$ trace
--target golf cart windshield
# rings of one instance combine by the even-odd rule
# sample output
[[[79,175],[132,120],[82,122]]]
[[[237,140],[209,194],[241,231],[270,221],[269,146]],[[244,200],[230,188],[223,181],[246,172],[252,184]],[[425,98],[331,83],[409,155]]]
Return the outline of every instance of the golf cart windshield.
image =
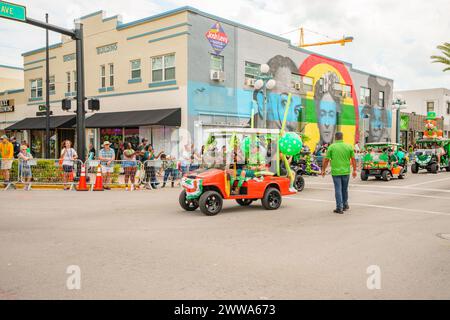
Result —
[[[436,150],[434,149],[419,149],[415,151],[415,155],[419,156],[422,155],[431,155],[436,154]]]
[[[205,130],[205,135],[203,161],[205,167],[209,168],[228,169],[236,167],[241,168],[247,165],[252,165],[260,167],[265,167],[265,170],[275,173],[277,172],[276,166],[278,149],[278,139],[281,131],[274,129],[256,129],[234,128],[226,128],[222,129],[209,129]]]

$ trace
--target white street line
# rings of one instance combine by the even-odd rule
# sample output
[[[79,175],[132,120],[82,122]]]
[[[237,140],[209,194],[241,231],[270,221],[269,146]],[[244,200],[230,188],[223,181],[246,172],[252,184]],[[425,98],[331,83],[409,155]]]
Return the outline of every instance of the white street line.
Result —
[[[426,210],[412,209],[397,207],[388,206],[376,205],[360,203],[355,203],[351,202],[350,204],[353,206],[359,206],[386,209],[403,211],[412,212],[425,213],[439,215],[443,215],[450,216],[450,213],[446,212],[442,212],[430,211]],[[282,198],[298,200],[311,201],[318,202],[335,203],[335,201],[327,200],[317,199],[298,197],[292,197],[288,196]]]
[[[406,188],[411,187],[413,187],[426,184],[433,183],[437,182],[442,181],[450,180],[450,177],[447,178],[428,181],[420,183],[418,183],[406,186]]]
[[[353,188],[349,191],[356,192],[374,193],[385,194],[400,195],[409,196],[420,197],[436,199],[443,200],[449,200],[450,202],[450,197],[441,197],[428,195],[424,195],[413,193],[406,193],[392,192],[388,192],[369,190],[358,190]],[[330,191],[335,191],[333,190],[335,189],[331,188],[330,188],[310,187],[309,189],[325,190]]]
[[[415,190],[424,191],[424,189],[422,188],[416,188],[405,186],[380,185],[372,184],[374,185],[366,184],[351,184],[350,183],[349,188],[371,188],[392,189],[402,189],[407,188],[411,190]],[[318,185],[333,186],[333,183],[326,183],[308,182],[305,188],[308,188],[308,185]],[[450,193],[450,190],[425,188],[428,191],[447,193]]]

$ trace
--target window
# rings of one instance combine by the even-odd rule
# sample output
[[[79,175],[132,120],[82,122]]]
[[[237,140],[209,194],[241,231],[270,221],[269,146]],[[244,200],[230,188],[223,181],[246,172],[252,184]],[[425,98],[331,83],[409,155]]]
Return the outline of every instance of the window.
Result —
[[[360,103],[364,104],[371,105],[371,89],[369,88],[364,87],[360,87]]]
[[[447,102],[447,115],[450,115],[450,102]]]
[[[114,85],[114,64],[110,63],[112,64],[109,64],[109,83],[110,87],[113,87]]]
[[[220,71],[224,71],[224,57],[219,55],[211,54],[210,67],[211,70]]]
[[[385,105],[385,103],[384,92],[382,91],[379,92],[378,101],[378,106],[380,107],[384,107]]]
[[[259,64],[246,61],[245,62],[245,78],[247,78],[256,79],[260,74],[260,67],[261,65]]]
[[[50,76],[49,79],[49,88],[50,94],[54,94],[55,92],[55,76]]]
[[[73,80],[74,84],[73,88],[74,86],[74,90],[76,93],[77,89],[77,72],[75,71],[73,71]]]
[[[303,86],[304,90],[309,92],[312,91],[313,91],[313,87],[314,79],[311,77],[305,76],[301,76],[302,82],[303,82]]]
[[[171,80],[175,80],[175,54],[168,55],[162,56],[152,58],[152,82],[157,82]]]
[[[139,59],[135,60],[130,61],[131,69],[131,79],[140,79],[141,77],[141,60]]]
[[[106,70],[105,65],[101,65],[100,67],[101,83],[101,88],[105,88],[106,86]]]
[[[66,72],[66,76],[67,90],[66,92],[69,93],[71,92],[71,72]]]
[[[427,102],[427,112],[431,112],[434,111],[434,102],[430,101],[432,102]]]
[[[341,97],[346,98],[352,97],[351,96],[351,86],[348,85],[335,82],[333,86],[334,89]]]
[[[42,78],[38,78],[40,79],[35,79],[30,81],[30,85],[31,89],[30,96],[32,98],[42,98]]]

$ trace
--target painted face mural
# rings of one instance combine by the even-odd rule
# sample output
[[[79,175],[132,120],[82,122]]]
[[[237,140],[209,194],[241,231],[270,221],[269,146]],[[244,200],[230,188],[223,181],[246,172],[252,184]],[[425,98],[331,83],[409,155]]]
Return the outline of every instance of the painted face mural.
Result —
[[[299,131],[299,113],[301,101],[297,91],[293,90],[292,83],[292,73],[298,73],[298,69],[295,64],[290,58],[277,55],[269,60],[267,64],[269,65],[271,74],[276,82],[276,87],[268,93],[267,102],[267,117],[268,121],[267,126],[269,128],[281,128],[288,93],[292,93],[291,107],[288,115],[286,127],[288,131]],[[264,99],[262,90],[254,90],[253,99],[256,103],[257,109],[255,113],[255,127],[263,127],[264,125],[263,121],[264,117],[263,99]]]
[[[368,118],[369,127],[364,129],[364,134],[366,138],[367,142],[386,142],[390,141],[391,117],[390,108],[387,107],[392,99],[391,94],[392,87],[387,81],[377,80],[374,76],[369,76],[368,81],[368,86],[371,91],[370,99],[371,101],[371,106],[367,103],[360,106],[360,118]]]
[[[334,134],[338,129],[344,133],[344,141],[353,145],[359,139],[357,127],[359,115],[357,108],[357,101],[354,89],[353,82],[347,69],[343,63],[315,55],[310,55],[301,65],[298,72],[303,76],[307,77],[313,81],[313,90],[306,92],[306,98],[304,102],[306,113],[306,123],[304,132],[310,139],[306,143],[312,151],[318,146],[332,143],[334,139]]]

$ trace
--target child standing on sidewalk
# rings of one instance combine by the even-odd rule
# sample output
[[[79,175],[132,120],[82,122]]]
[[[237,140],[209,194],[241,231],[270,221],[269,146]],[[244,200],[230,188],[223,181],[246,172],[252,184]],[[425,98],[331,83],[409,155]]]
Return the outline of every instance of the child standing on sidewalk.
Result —
[[[162,153],[161,158],[162,162],[161,167],[161,171],[164,171],[164,175],[162,188],[164,188],[166,184],[169,177],[170,175],[172,178],[171,185],[172,189],[174,187],[174,183],[175,181],[177,168],[176,167],[176,163],[173,158]]]

